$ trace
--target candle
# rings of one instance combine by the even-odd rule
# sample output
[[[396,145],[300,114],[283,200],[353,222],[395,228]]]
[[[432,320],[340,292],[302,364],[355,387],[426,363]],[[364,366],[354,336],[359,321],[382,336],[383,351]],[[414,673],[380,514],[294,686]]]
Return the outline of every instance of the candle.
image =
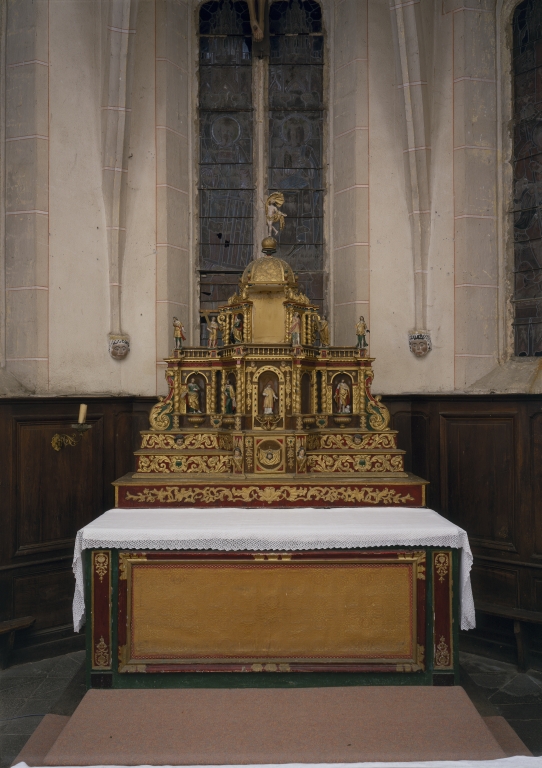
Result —
[[[83,424],[86,422],[87,406],[86,404],[82,404],[80,405],[78,422],[79,424]]]

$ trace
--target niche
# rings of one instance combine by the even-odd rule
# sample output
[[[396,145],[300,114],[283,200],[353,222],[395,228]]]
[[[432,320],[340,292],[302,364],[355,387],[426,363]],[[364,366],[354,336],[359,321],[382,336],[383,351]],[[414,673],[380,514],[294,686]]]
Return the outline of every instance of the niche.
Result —
[[[301,414],[311,414],[311,375],[307,372],[303,372],[301,379]]]

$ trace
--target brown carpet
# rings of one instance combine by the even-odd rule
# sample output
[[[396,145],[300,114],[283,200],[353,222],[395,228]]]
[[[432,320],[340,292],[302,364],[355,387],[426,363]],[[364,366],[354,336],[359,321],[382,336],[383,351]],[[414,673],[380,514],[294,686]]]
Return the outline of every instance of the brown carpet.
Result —
[[[486,725],[505,753],[507,757],[516,756],[532,756],[532,752],[527,748],[523,742],[503,716],[488,716],[483,718]]]
[[[45,759],[43,765],[153,765],[353,762],[364,761],[473,760],[501,758],[506,756],[461,687],[368,687],[356,688],[167,690],[92,690],[88,692]]]
[[[26,762],[28,766],[43,766],[45,757],[54,744],[58,737],[70,718],[66,716],[47,714],[42,719],[33,733],[30,737],[21,751],[12,764],[15,765],[20,762]]]

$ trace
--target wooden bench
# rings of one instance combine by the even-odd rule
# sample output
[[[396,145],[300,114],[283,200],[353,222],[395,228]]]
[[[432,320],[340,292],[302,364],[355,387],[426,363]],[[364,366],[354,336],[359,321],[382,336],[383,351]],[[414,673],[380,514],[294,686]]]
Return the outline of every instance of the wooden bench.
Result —
[[[31,616],[24,617],[0,622],[0,669],[5,669],[9,664],[9,657],[13,648],[16,632],[28,628],[34,624],[35,618]]]
[[[536,624],[542,624],[542,612],[498,606],[482,602],[476,602],[475,605],[476,610],[486,614],[512,619],[514,623],[514,633],[516,642],[518,661],[518,669],[525,672],[529,667],[529,644],[524,625],[527,623]]]

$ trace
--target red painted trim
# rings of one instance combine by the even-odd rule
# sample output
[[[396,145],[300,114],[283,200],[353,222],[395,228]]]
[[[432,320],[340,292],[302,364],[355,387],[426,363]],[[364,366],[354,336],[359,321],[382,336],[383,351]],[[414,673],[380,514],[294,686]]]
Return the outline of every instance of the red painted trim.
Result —
[[[111,583],[111,552],[107,550],[93,550],[91,556],[92,602],[92,642],[91,659],[92,669],[102,670],[111,669],[111,605],[110,601]]]
[[[436,671],[453,669],[453,643],[452,620],[452,574],[453,554],[451,550],[439,550],[433,552],[433,600],[434,622],[434,636],[433,640],[434,648],[434,667]]]

